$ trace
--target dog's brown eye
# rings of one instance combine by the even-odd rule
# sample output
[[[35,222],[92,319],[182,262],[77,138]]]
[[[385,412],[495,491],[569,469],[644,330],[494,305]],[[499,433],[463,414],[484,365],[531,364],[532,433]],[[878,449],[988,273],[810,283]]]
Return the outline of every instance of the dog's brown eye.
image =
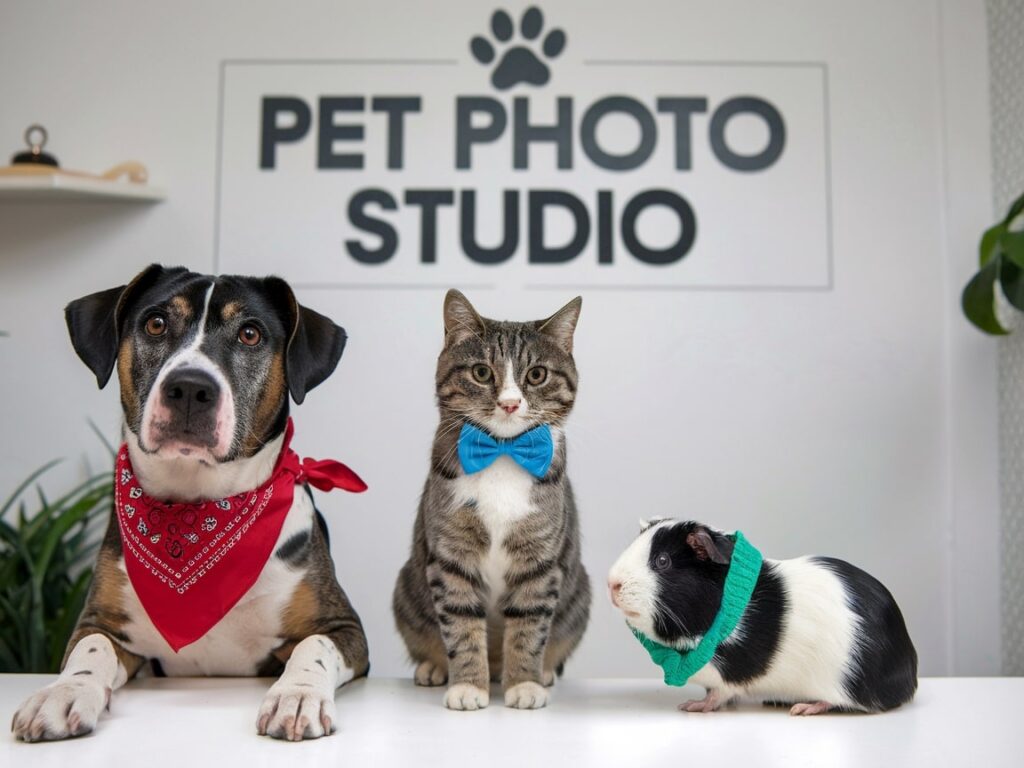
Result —
[[[148,335],[156,337],[161,336],[166,332],[167,326],[166,319],[160,315],[153,315],[147,320],[145,328]]]
[[[481,383],[486,383],[492,378],[492,372],[489,366],[481,364],[477,365],[473,366],[472,373],[475,380]]]
[[[527,371],[527,379],[528,383],[534,386],[540,385],[546,380],[548,373],[547,369],[542,366],[535,366]]]
[[[239,333],[238,338],[240,342],[248,346],[256,346],[261,340],[261,333],[255,326],[247,325],[242,327]]]

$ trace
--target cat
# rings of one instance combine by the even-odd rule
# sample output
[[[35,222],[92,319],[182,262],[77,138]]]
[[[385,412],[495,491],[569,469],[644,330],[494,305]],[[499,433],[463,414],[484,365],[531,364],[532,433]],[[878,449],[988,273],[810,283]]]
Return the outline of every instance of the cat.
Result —
[[[549,688],[582,638],[589,619],[591,592],[589,579],[581,561],[578,513],[566,471],[565,422],[575,402],[578,377],[573,355],[573,338],[582,303],[579,296],[546,320],[531,322],[503,322],[482,318],[462,293],[451,289],[443,302],[445,337],[436,372],[436,394],[441,418],[433,442],[430,471],[415,520],[410,558],[400,571],[392,600],[396,623],[416,667],[414,678],[417,685],[438,686],[449,683],[443,702],[449,709],[474,710],[488,706],[490,681],[502,682],[506,707],[532,710],[547,705]],[[549,433],[552,446],[549,466],[542,460],[529,471],[508,455],[499,455],[488,467],[467,473],[459,450],[460,434],[482,429],[483,441],[507,442],[521,435],[531,451]]]

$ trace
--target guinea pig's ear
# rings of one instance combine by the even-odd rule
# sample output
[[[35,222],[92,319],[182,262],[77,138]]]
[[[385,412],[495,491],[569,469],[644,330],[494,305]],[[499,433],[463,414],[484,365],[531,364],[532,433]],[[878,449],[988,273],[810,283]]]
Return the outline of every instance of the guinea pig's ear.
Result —
[[[153,264],[141,272],[128,284],[91,294],[70,302],[65,309],[65,320],[74,349],[80,358],[94,374],[101,390],[110,378],[117,356],[122,332],[123,321],[134,299],[143,291],[158,281],[165,271],[159,264]]]
[[[445,336],[445,343],[448,344],[461,339],[468,335],[481,335],[485,329],[485,323],[467,298],[459,290],[451,289],[446,293],[443,309]]]
[[[269,277],[263,282],[281,312],[288,337],[285,353],[285,373],[290,394],[298,405],[304,401],[306,393],[321,383],[333,373],[343,353],[348,338],[345,330],[323,315],[299,304],[287,282],[277,277]]]
[[[698,560],[709,561],[719,564],[726,565],[730,563],[735,543],[727,536],[717,531],[713,531],[704,527],[699,527],[687,534],[686,540],[687,544],[695,554]]]

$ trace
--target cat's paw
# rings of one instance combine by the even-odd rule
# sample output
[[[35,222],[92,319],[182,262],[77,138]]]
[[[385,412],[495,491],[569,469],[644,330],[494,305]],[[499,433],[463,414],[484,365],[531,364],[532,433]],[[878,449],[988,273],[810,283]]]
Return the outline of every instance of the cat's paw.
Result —
[[[537,682],[527,681],[514,685],[505,691],[504,700],[507,707],[519,709],[537,709],[545,707],[548,702],[548,691]]]
[[[91,733],[95,728],[102,710],[108,705],[111,691],[95,681],[83,679],[84,675],[76,679],[58,681],[44,688],[28,698],[16,712],[12,721],[12,731],[16,739],[28,742],[65,739]]]
[[[448,674],[446,666],[442,666],[430,661],[422,661],[417,666],[414,675],[414,683],[419,686],[434,687],[444,685],[447,681]]]
[[[489,692],[471,684],[465,683],[457,683],[450,686],[446,692],[444,699],[444,704],[448,709],[462,711],[472,711],[485,708],[489,703]]]
[[[277,739],[295,741],[318,738],[335,732],[336,710],[333,694],[328,696],[312,687],[302,687],[287,683],[283,685],[279,681],[269,689],[258,712],[257,733]]]

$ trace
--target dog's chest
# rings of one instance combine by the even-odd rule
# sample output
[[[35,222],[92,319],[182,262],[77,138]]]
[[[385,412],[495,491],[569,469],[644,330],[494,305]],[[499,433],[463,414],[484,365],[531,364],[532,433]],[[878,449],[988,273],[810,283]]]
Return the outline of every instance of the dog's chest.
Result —
[[[171,676],[210,675],[219,676],[251,676],[281,643],[282,617],[304,575],[304,570],[294,570],[272,554],[256,581],[233,608],[203,637],[175,653],[151,622],[129,581],[126,586],[123,604],[129,619],[124,629],[130,640],[125,646],[128,650],[146,658],[157,659],[165,673]],[[273,551],[295,534],[312,526],[313,520],[312,504],[306,494],[296,489],[295,497]]]
[[[456,499],[459,504],[472,503],[476,514],[488,533],[491,547],[482,555],[480,568],[482,577],[489,590],[490,600],[492,607],[505,591],[505,578],[510,562],[509,555],[503,544],[510,529],[519,521],[534,511],[532,496],[534,482],[532,476],[507,456],[500,456],[491,466],[479,472],[456,479]]]

